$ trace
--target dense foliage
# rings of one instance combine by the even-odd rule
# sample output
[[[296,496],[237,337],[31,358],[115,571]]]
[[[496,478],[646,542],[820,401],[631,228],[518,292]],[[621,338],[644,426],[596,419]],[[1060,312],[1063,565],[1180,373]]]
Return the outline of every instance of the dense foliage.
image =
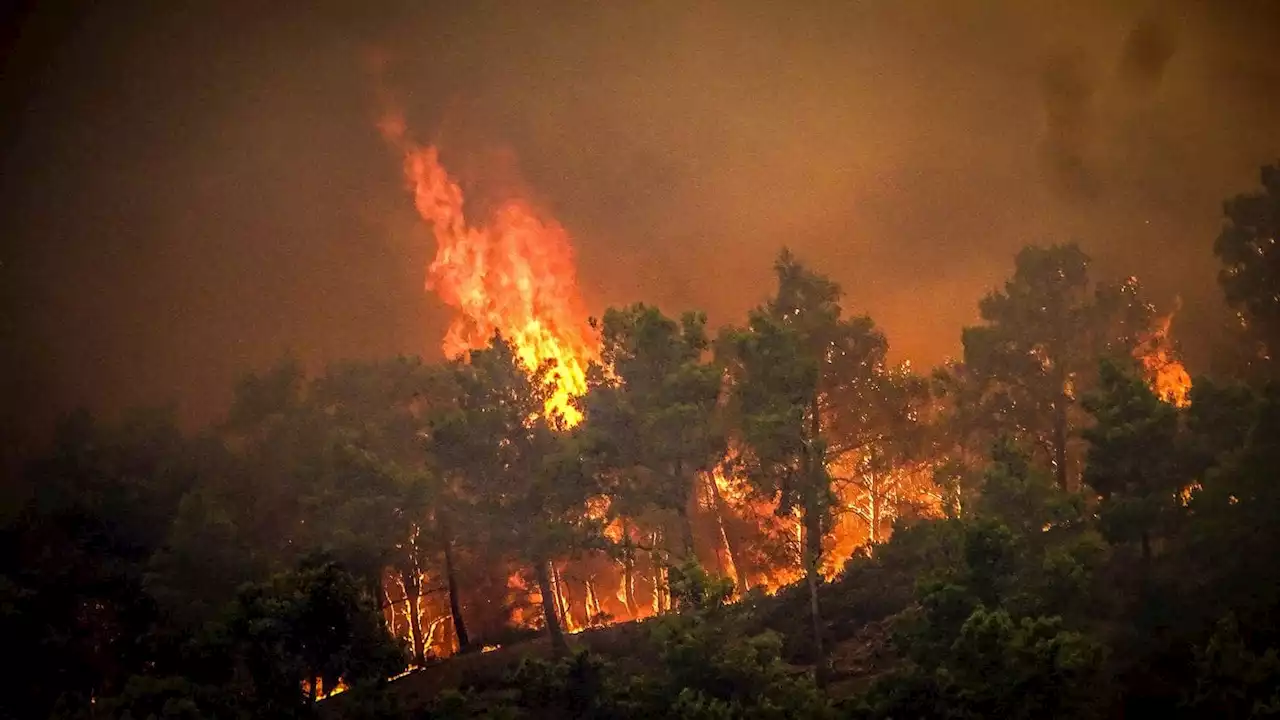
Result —
[[[923,377],[886,363],[887,340],[868,317],[846,314],[840,287],[784,250],[775,266],[777,288],[746,320],[712,340],[698,312],[672,319],[646,304],[608,311],[597,325],[603,345],[575,426],[549,405],[551,367],[525,368],[506,339],[437,366],[410,359],[338,365],[310,379],[290,360],[242,382],[226,421],[195,436],[180,432],[163,412],[138,412],[108,424],[74,413],[25,472],[25,504],[5,514],[0,534],[0,632],[13,652],[0,717],[121,718],[273,717],[824,718],[1256,717],[1280,714],[1280,386],[1274,385],[1276,169],[1264,170],[1265,193],[1234,198],[1216,252],[1224,260],[1223,287],[1250,327],[1239,374],[1196,378],[1187,403],[1167,394],[1157,375],[1176,352],[1134,277],[1110,284],[1090,278],[1088,258],[1076,246],[1028,247],[1016,257],[1013,277],[979,304],[981,324],[964,330],[964,358]],[[431,666],[442,648],[476,663],[458,681],[416,699],[403,690],[449,664]],[[645,622],[570,635],[617,612]],[[852,524],[860,527],[855,549],[834,540]],[[409,665],[425,670],[390,684]]]

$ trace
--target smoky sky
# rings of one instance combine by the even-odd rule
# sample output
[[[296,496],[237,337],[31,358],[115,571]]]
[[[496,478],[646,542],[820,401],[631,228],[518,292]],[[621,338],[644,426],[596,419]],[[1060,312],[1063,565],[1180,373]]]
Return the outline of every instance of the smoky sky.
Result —
[[[235,378],[290,352],[315,369],[335,360],[407,353],[434,357],[450,312],[422,288],[432,235],[415,219],[396,157],[377,136],[378,85],[396,98],[418,140],[439,142],[444,163],[483,188],[488,157],[518,166],[522,186],[575,237],[581,289],[590,310],[645,299],[672,311],[703,308],[715,324],[734,322],[769,293],[771,259],[784,244],[844,285],[848,310],[869,313],[886,331],[895,357],[927,366],[959,351],[959,328],[975,319],[978,298],[1010,272],[1013,253],[1025,243],[1078,241],[1096,259],[1098,274],[1137,274],[1163,304],[1179,295],[1188,323],[1213,317],[1219,304],[1212,250],[1224,197],[1254,188],[1259,165],[1280,158],[1280,61],[1274,49],[1280,4],[1272,2],[981,1],[845,0],[839,2],[35,3],[14,14],[5,33],[0,165],[5,431],[23,436],[60,410],[80,404],[101,412],[172,401],[188,423],[205,422],[224,410]],[[370,70],[373,55],[385,58],[378,78]]]

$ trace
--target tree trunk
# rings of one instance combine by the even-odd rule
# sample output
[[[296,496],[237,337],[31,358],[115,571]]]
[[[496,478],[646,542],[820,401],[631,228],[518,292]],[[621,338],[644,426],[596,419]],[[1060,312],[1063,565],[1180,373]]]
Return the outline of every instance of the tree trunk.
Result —
[[[416,666],[422,667],[424,663],[425,647],[421,623],[419,601],[421,592],[420,581],[415,569],[404,569],[401,573],[401,579],[405,591],[407,607],[406,612],[409,617],[413,650],[413,661]]]
[[[389,617],[388,626],[390,631],[393,636],[398,636],[398,628],[395,607],[392,597],[388,588],[389,583],[387,583],[380,589],[380,595],[383,613],[385,618]]]
[[[572,600],[570,592],[562,573],[552,563],[551,574],[552,584],[556,599],[562,626],[565,630],[572,630]]]
[[[696,501],[696,495],[691,492],[690,483],[686,483],[683,473],[683,464],[678,459],[675,464],[675,482],[682,487],[684,501],[679,508],[679,520],[683,555],[683,559],[697,561],[692,520],[690,508]]]
[[[1067,456],[1068,419],[1067,408],[1069,400],[1065,393],[1060,393],[1054,411],[1054,425],[1053,429],[1055,461],[1056,466],[1055,471],[1057,485],[1064,491],[1068,489]],[[1062,383],[1064,386],[1065,378]]]
[[[651,545],[653,549],[650,554],[652,582],[653,588],[653,605],[655,614],[660,614],[666,611],[668,604],[664,601],[665,597],[663,580],[664,562],[659,549],[663,540],[661,530],[656,530],[652,535]]]
[[[456,633],[453,628],[452,623],[445,623],[445,618],[441,617],[433,621],[427,631],[426,635],[428,646],[430,646],[435,636],[435,631],[438,626],[444,626],[441,630],[440,644],[446,648],[456,648],[455,652],[461,652],[461,645],[457,642]]]
[[[1151,546],[1150,533],[1144,529],[1141,533],[1141,543],[1142,559],[1144,567],[1144,573],[1150,565],[1152,557],[1152,550]]]
[[[805,515],[804,559],[807,585],[809,590],[815,658],[815,680],[819,687],[824,687],[827,679],[827,661],[823,639],[823,623],[820,610],[818,593],[821,582],[819,571],[819,565],[822,549],[822,537],[819,514],[815,512],[815,503],[809,503]]]
[[[687,507],[680,512],[680,527],[682,543],[682,552],[684,559],[691,560],[696,563],[698,560],[695,547],[692,523]]]
[[[558,655],[567,654],[567,645],[556,609],[556,598],[552,585],[548,561],[535,561],[535,571],[542,600],[544,619],[554,653]]]
[[[874,447],[871,451],[870,464],[869,501],[869,518],[868,539],[871,545],[878,544],[879,538],[878,532],[880,521],[880,515],[879,490],[875,468]]]
[[[820,450],[821,425],[819,400],[815,389],[810,408],[810,434],[805,451],[807,470],[804,510],[804,560],[807,584],[809,588],[815,657],[815,682],[820,688],[825,686],[827,679],[827,660],[823,640],[823,623],[820,611],[818,592],[821,581],[819,574],[819,564],[822,553],[823,534],[822,523],[825,496],[829,489],[827,485],[824,451]]]
[[[748,579],[746,575],[745,565],[741,558],[740,551],[729,532],[724,519],[730,512],[727,503],[720,492],[714,476],[709,476],[708,480],[711,489],[716,515],[716,520],[732,566],[735,582],[739,593],[745,594],[748,589]]]
[[[452,622],[458,645],[458,651],[462,652],[469,649],[470,643],[461,609],[459,584],[457,578],[452,549],[452,537],[446,533],[443,546],[447,584]]]
[[[634,593],[635,551],[631,544],[631,538],[629,525],[624,518],[622,523],[623,549],[623,568],[624,602],[631,619],[635,619],[638,613],[638,609],[636,605]]]

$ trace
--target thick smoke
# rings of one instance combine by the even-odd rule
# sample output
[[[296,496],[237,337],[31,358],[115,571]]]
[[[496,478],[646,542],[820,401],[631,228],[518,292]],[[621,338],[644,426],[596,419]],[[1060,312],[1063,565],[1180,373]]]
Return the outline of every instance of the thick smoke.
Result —
[[[408,120],[480,196],[516,192],[504,178],[524,177],[520,191],[561,221],[574,238],[588,310],[641,299],[672,309],[705,308],[714,324],[734,322],[768,293],[770,261],[783,243],[844,285],[851,310],[869,313],[887,331],[893,355],[925,367],[959,350],[959,328],[975,317],[977,298],[1007,275],[1016,249],[1029,242],[1079,241],[1097,260],[1098,273],[1138,274],[1166,302],[1183,295],[1184,342],[1204,336],[1219,303],[1211,252],[1223,198],[1255,186],[1259,164],[1280,158],[1280,58],[1274,47],[1280,4],[1266,0],[1011,0],[959,3],[912,0],[731,3],[365,3],[328,1],[266,10],[246,3],[160,4],[144,12],[98,3],[65,20],[40,3],[5,62],[0,180],[0,300],[6,433],[45,426],[55,411],[82,403],[100,411],[175,399],[191,424],[217,417],[237,376],[292,349],[313,367],[339,358],[434,352],[450,316],[422,287],[432,240],[405,199],[400,164],[372,126],[378,99],[364,59],[368,46],[383,47]]]
[[[1090,158],[1091,142],[1095,141],[1094,112],[1095,87],[1085,58],[1079,55],[1062,55],[1050,60],[1046,65],[1041,81],[1046,120],[1045,138],[1043,144],[1049,178],[1054,187],[1071,196],[1092,197],[1099,191],[1099,180]]]
[[[1115,136],[1120,129],[1153,102],[1177,48],[1174,25],[1166,16],[1154,11],[1137,18],[1124,37],[1120,47],[1114,73],[1103,72],[1104,64],[1081,48],[1055,54],[1046,60],[1040,80],[1045,119],[1045,131],[1042,147],[1048,183],[1056,190],[1073,199],[1095,200],[1106,190],[1107,168],[1125,153],[1115,145],[1129,140]],[[1153,141],[1154,137],[1148,128],[1146,141]]]
[[[1149,94],[1159,86],[1169,62],[1173,57],[1177,49],[1176,37],[1169,21],[1162,16],[1154,13],[1143,17],[1136,22],[1126,37],[1119,66],[1119,75],[1128,90],[1138,94]]]

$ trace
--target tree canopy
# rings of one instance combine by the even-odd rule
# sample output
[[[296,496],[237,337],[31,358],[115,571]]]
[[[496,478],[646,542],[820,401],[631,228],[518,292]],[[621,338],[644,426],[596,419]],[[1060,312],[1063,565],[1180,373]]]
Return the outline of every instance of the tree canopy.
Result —
[[[671,316],[644,302],[606,310],[594,327],[601,345],[570,419],[561,414],[554,361],[530,368],[504,336],[447,362],[402,358],[340,362],[313,374],[290,358],[242,380],[224,420],[198,432],[182,431],[168,411],[138,411],[110,420],[72,413],[25,468],[23,502],[0,523],[0,631],[17,654],[0,717],[108,718],[225,717],[953,718],[1262,717],[1280,709],[1280,524],[1280,392],[1266,369],[1279,322],[1273,304],[1277,169],[1263,169],[1263,191],[1227,201],[1228,222],[1216,244],[1224,291],[1252,334],[1243,347],[1253,366],[1188,382],[1169,322],[1147,299],[1136,276],[1099,281],[1077,245],[1028,246],[1015,256],[1011,276],[977,303],[979,323],[962,331],[963,357],[923,373],[891,357],[887,337],[832,278],[783,249],[774,263],[774,288],[741,322],[712,333],[700,311]]]

